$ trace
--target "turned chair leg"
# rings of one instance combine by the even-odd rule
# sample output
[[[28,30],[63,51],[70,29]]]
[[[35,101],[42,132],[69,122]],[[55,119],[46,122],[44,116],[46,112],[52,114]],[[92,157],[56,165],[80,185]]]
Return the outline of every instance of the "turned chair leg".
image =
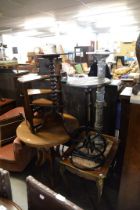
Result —
[[[100,174],[96,181],[96,184],[98,192],[98,199],[99,203],[102,195],[104,183],[104,178],[105,178],[103,174]]]

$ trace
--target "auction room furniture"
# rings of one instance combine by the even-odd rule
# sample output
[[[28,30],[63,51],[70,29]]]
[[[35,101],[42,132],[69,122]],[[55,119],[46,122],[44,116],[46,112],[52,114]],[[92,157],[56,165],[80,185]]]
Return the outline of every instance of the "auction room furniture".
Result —
[[[17,129],[17,136],[26,144],[32,147],[37,148],[38,158],[42,157],[40,162],[44,162],[47,155],[48,157],[50,164],[52,170],[53,167],[53,155],[52,155],[54,147],[67,142],[72,138],[68,135],[72,132],[71,131],[75,129],[78,123],[76,119],[70,115],[63,113],[63,108],[61,105],[61,98],[60,100],[61,91],[60,82],[56,79],[59,79],[59,71],[60,69],[55,66],[54,62],[58,59],[59,55],[57,53],[52,55],[40,55],[50,60],[49,61],[49,70],[48,74],[43,75],[35,74],[31,74],[23,76],[18,79],[22,87],[22,91],[24,98],[24,106],[26,121],[22,123]],[[33,89],[29,88],[31,82],[39,82],[41,88],[37,89]],[[42,90],[42,81],[46,83],[46,84],[46,88]],[[29,97],[37,95],[37,98],[32,99]],[[50,84],[48,89],[47,85]],[[49,94],[49,99],[48,97]]]
[[[27,188],[28,207],[28,210],[66,210],[82,210],[82,208],[81,208],[61,195],[55,192],[48,187],[44,185],[31,176],[29,176],[26,178]]]
[[[41,164],[45,162],[47,157],[49,161],[52,172],[53,170],[53,148],[58,145],[63,144],[71,140],[71,139],[64,127],[63,124],[62,118],[59,116],[52,118],[52,114],[51,116],[47,118],[46,125],[36,133],[32,133],[29,127],[26,122],[27,121],[24,121],[18,126],[17,131],[17,135],[22,142],[26,145],[30,146],[31,148],[35,148],[37,149],[38,159],[38,164]],[[76,119],[73,117],[70,118],[70,116],[65,114],[63,118],[64,121],[66,121],[67,127],[67,129],[71,132],[78,126],[77,123]]]
[[[3,113],[5,114],[0,115],[0,146],[1,146],[8,143],[13,141],[16,136],[16,129],[19,124],[23,121],[24,117],[23,118],[24,112],[23,107],[17,107],[13,109],[12,109],[7,112]]]
[[[83,125],[85,121],[86,116],[85,113],[85,92],[84,92],[82,87],[76,87],[76,88],[73,86],[67,85],[67,83],[62,83],[62,96],[64,105],[64,111],[76,117],[79,121],[80,125]],[[103,132],[106,134],[113,136],[115,135],[117,112],[116,113],[119,95],[120,83],[116,84],[114,81],[110,84],[106,86],[105,87],[105,104],[104,111],[103,116],[104,114],[103,121]],[[95,104],[96,98],[96,88],[92,90],[93,104]],[[93,106],[93,110],[91,114],[92,116],[91,115],[93,122],[95,119],[95,106]]]
[[[117,142],[115,137],[109,136],[102,134],[103,122],[103,117],[104,95],[104,89],[101,88],[108,84],[109,84],[110,80],[106,78],[102,79],[95,77],[86,78],[70,79],[67,81],[67,85],[72,86],[76,88],[80,87],[83,88],[83,92],[85,93],[84,101],[86,117],[85,122],[78,130],[77,144],[69,154],[68,152],[71,147],[63,153],[62,157],[62,161],[60,161],[61,173],[65,168],[72,172],[82,177],[92,180],[96,181],[98,189],[98,197],[100,198],[102,194],[104,178],[105,178],[108,172],[110,166],[116,154],[117,146]],[[96,89],[96,101],[95,122],[95,126],[93,121],[91,112],[93,111],[93,105],[94,107],[92,93],[93,89]]]
[[[98,192],[98,197],[99,201],[102,195],[104,183],[104,180],[107,176],[112,163],[115,157],[117,150],[118,146],[118,142],[117,142],[115,137],[104,135],[104,136],[107,141],[107,145],[106,150],[104,154],[105,158],[105,163],[100,167],[96,168],[93,170],[84,170],[80,169],[81,166],[81,169],[84,165],[86,167],[87,165],[91,167],[93,167],[97,164],[93,162],[95,161],[90,161],[78,158],[78,156],[72,160],[71,161],[71,157],[67,158],[63,158],[60,162],[60,172],[64,181],[65,181],[66,187],[68,181],[66,177],[65,176],[65,170],[67,170],[72,173],[77,175],[85,179],[91,180],[96,182],[96,184]],[[75,161],[77,166],[77,164],[79,164],[79,168],[76,167],[74,166],[73,161]]]
[[[35,155],[35,151],[31,148],[21,142],[19,138],[15,138],[13,142],[5,145],[1,147],[0,148],[0,167],[1,167],[9,171],[18,172],[20,172],[24,170],[34,157]]]
[[[44,111],[46,106],[46,108],[51,108],[51,110],[60,111],[61,101],[61,96],[60,71],[60,67],[59,60],[60,54],[51,54],[49,55],[38,55],[38,59],[42,59],[42,58],[47,60],[46,69],[46,74],[42,75],[34,74],[25,75],[18,79],[21,85],[22,93],[24,97],[24,105],[26,120],[27,120],[29,125],[32,132],[36,132],[42,125],[43,127],[43,122],[35,123],[34,122],[35,120],[33,108],[36,111],[37,106],[39,108],[44,107],[43,112],[43,116],[45,111]],[[37,90],[34,85],[33,87],[34,82],[37,86],[37,81],[39,86]],[[44,81],[44,87],[42,90],[43,83]]]
[[[120,122],[119,139],[120,139],[118,151],[117,158],[117,166],[116,168],[119,173],[121,173],[122,168],[123,164],[124,154],[126,146],[128,131],[129,120],[130,104],[129,105],[131,95],[132,93],[132,87],[125,87],[120,94],[119,99],[120,99],[121,109],[120,118]]]
[[[3,98],[10,98],[16,100],[17,105],[21,105],[21,99],[22,101],[20,94],[20,90],[17,80],[18,77],[22,75],[26,74],[29,72],[26,70],[15,70],[12,68],[5,69],[0,67],[0,96]]]
[[[10,176],[8,171],[1,168],[0,169],[0,207],[1,209],[14,210],[22,210],[17,204],[12,201],[12,192],[11,187]]]
[[[85,63],[85,61],[88,65],[89,67],[90,65],[91,64],[93,60],[93,56],[92,55],[88,55],[87,52],[94,51],[94,47],[88,46],[76,46],[74,49],[75,58],[75,62],[78,63]]]
[[[42,76],[35,74],[30,74],[23,76],[19,78],[18,79],[19,83],[20,82],[22,94],[23,94],[23,101],[24,109],[26,120],[30,128],[33,133],[40,127],[42,123],[40,122],[35,122],[36,119],[36,121],[38,120],[37,117],[35,119],[34,112],[34,105],[43,106],[50,106],[54,103],[50,100],[47,100],[49,99],[43,97],[44,94],[46,94],[46,95],[51,93],[51,90],[49,89],[31,89],[32,82],[36,82],[44,80],[49,79],[49,77],[48,75]],[[38,98],[33,100],[32,97],[33,95],[41,96],[41,98]],[[36,109],[35,110],[36,112]]]
[[[12,192],[11,187],[10,176],[8,171],[3,169],[4,168],[0,168],[0,197],[2,198],[6,198],[10,200],[12,200]]]
[[[29,163],[32,159],[34,155],[34,153],[33,149],[30,148],[25,145],[17,138],[16,137],[16,129],[19,124],[23,121],[23,113],[24,115],[23,107],[17,107],[1,115],[0,116],[0,167],[10,171],[21,171],[25,169],[25,168]]]
[[[0,100],[0,115],[6,112],[11,109],[16,107],[16,101],[12,99],[8,98],[3,98],[3,96],[1,95],[1,91],[0,94],[0,98],[1,96]]]
[[[126,99],[124,97],[124,100],[126,100],[126,106],[128,106],[129,111],[124,110],[125,116],[124,116],[128,121],[127,126],[128,124],[128,129],[126,129],[126,146],[124,152],[123,166],[122,171],[120,187],[119,193],[118,204],[118,210],[133,210],[131,209],[139,210],[140,208],[139,196],[140,188],[140,178],[139,180],[140,174],[140,123],[140,97],[139,95],[135,95],[131,94],[130,101]]]

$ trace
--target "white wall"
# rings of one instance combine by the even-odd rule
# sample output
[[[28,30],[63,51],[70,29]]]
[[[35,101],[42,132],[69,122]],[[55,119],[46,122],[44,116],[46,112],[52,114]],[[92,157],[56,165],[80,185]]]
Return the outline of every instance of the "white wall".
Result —
[[[29,37],[25,37],[10,35],[3,35],[3,43],[6,44],[7,44],[6,55],[10,58],[8,59],[13,59],[11,58],[15,57],[17,58],[19,63],[25,63],[27,60],[27,52],[32,51],[35,49],[33,48],[40,46],[40,39],[38,38]],[[13,54],[12,49],[12,47],[17,47],[18,49],[18,54]]]
[[[72,33],[68,35],[64,35],[49,37],[42,38],[40,41],[41,41],[41,45],[43,48],[43,46],[47,48],[47,44],[55,44],[57,48],[59,54],[60,53],[61,53],[59,46],[61,45],[63,48],[65,53],[68,52],[73,52],[76,45],[81,46],[89,46],[91,41],[95,41],[96,35],[93,33],[91,33],[91,34],[86,31],[83,31],[83,32],[75,34],[76,33]]]
[[[123,30],[121,31],[116,29],[116,30],[109,33],[101,33],[97,35],[98,45],[99,49],[104,49],[102,50],[108,49],[113,52],[113,51],[117,51],[117,49],[119,46],[120,42],[131,42],[136,41],[138,36],[139,32],[134,32],[133,30],[123,31]]]
[[[62,52],[59,46],[61,45],[63,48],[64,52],[73,52],[76,45],[81,46],[85,46],[90,45],[90,42],[98,40],[98,49],[107,49],[111,51],[112,51],[116,50],[120,41],[136,41],[138,34],[139,33],[130,32],[126,33],[122,32],[122,34],[119,30],[119,32],[104,33],[96,34],[90,31],[86,28],[83,30],[79,31],[76,33],[73,31],[67,35],[56,35],[58,36],[40,38],[30,37],[16,36],[11,34],[3,35],[2,38],[4,44],[7,44],[8,48],[6,50],[6,54],[11,60],[14,56],[15,57],[17,58],[19,63],[25,63],[27,60],[27,52],[32,51],[37,47],[41,47],[42,48],[47,52],[47,45],[52,44],[56,44],[58,53],[62,53]],[[18,54],[13,54],[12,49],[12,47],[17,47],[18,49]]]

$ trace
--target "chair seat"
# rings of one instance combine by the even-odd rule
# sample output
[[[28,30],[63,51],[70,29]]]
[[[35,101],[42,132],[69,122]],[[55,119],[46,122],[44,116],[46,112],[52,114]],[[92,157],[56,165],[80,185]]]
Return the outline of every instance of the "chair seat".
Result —
[[[52,89],[29,89],[27,90],[28,92],[29,97],[30,96],[35,95],[48,94],[52,93]]]
[[[36,99],[32,101],[33,106],[34,105],[43,106],[49,106],[53,105],[53,101],[50,100],[45,98],[38,98],[40,99]]]

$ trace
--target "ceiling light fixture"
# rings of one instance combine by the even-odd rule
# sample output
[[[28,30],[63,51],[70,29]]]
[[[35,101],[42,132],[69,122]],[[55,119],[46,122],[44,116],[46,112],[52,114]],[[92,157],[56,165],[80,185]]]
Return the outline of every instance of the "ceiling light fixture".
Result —
[[[24,29],[31,29],[40,28],[49,27],[55,24],[55,20],[54,17],[39,17],[41,18],[37,18],[31,19],[25,22],[23,26],[24,26]]]
[[[23,31],[15,33],[13,34],[16,36],[29,37],[39,35],[43,33],[36,30],[31,30],[29,31]]]

